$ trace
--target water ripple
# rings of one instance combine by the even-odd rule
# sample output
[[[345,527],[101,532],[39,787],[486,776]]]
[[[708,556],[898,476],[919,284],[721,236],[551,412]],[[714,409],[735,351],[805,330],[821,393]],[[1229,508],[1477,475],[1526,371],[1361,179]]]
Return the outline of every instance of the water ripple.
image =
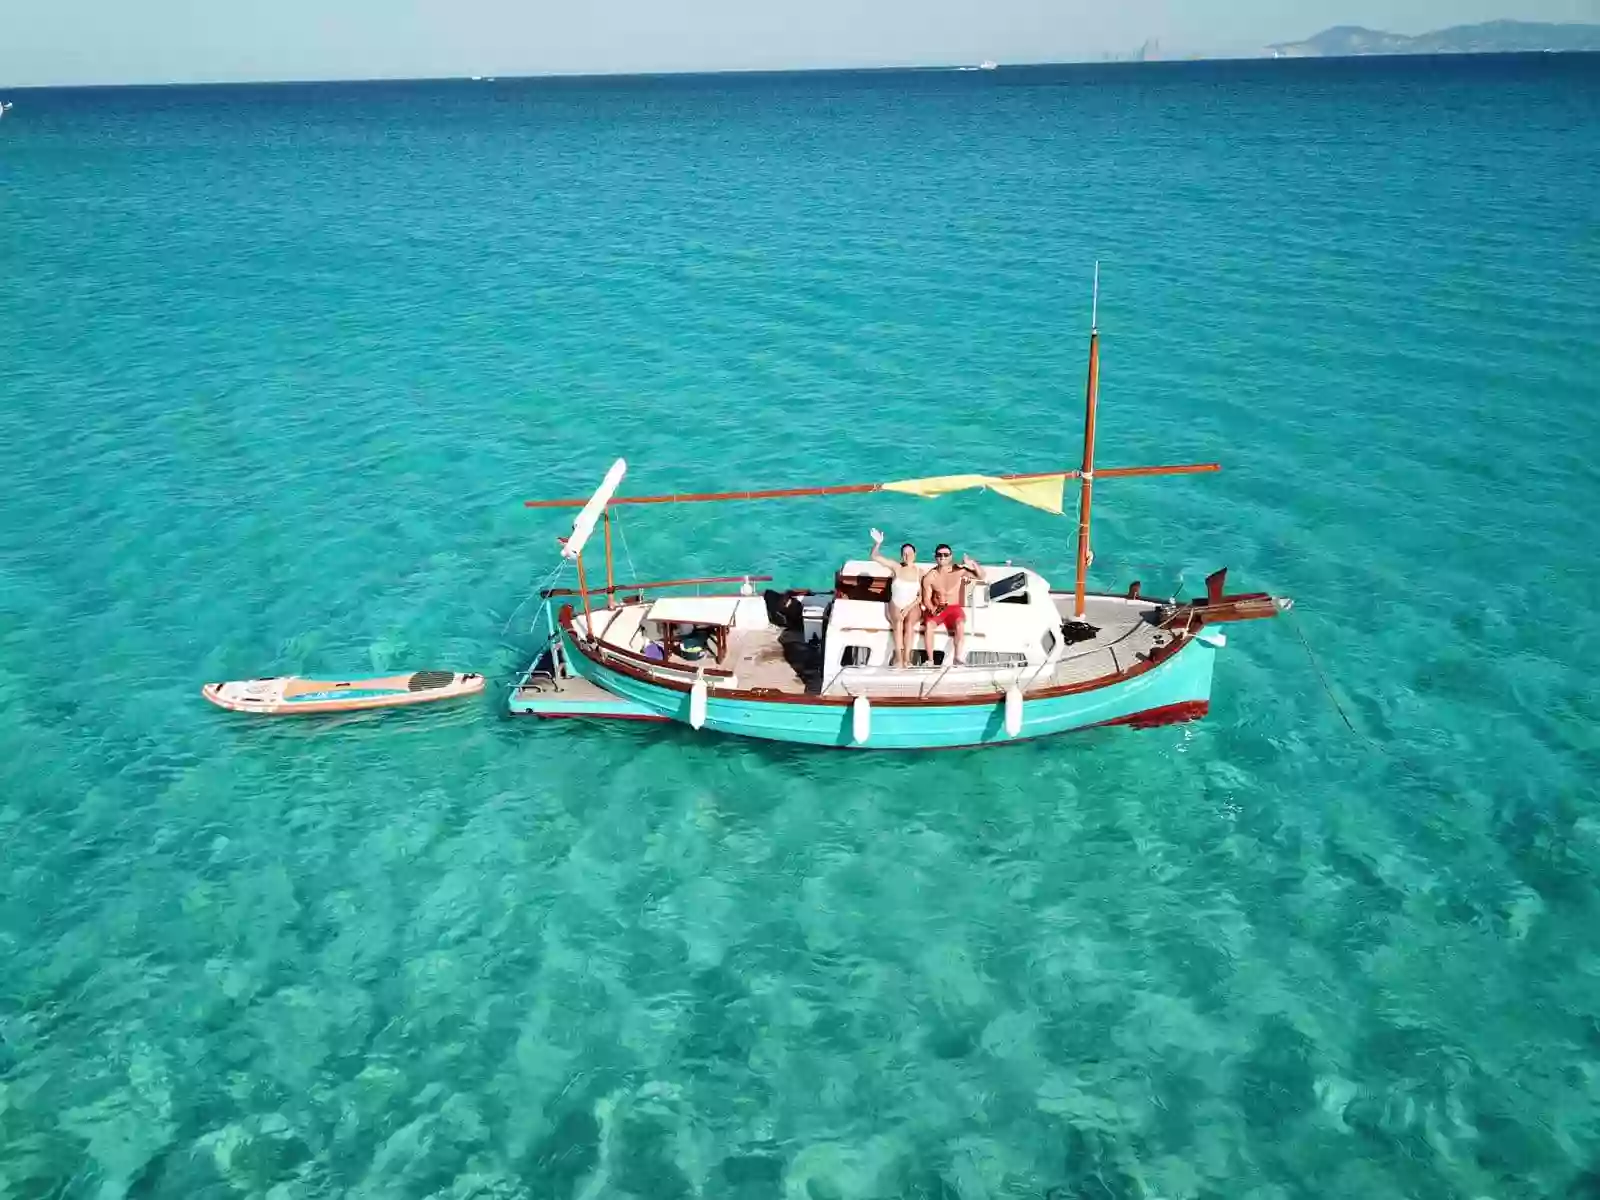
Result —
[[[0,516],[0,1195],[843,1196],[1577,1195],[1590,1185],[1600,1132],[1594,787],[1600,638],[1583,618],[1598,579],[1584,515],[1599,498],[1600,256],[1591,194],[1600,93],[1590,58],[1447,63],[1303,63],[701,80],[516,82],[35,93],[5,125],[0,410],[9,468]],[[504,718],[499,694],[446,711],[278,725],[224,719],[194,694],[204,678],[453,665],[510,674],[525,650],[500,628],[549,558],[560,523],[522,510],[524,496],[584,493],[618,453],[639,490],[874,479],[949,469],[1037,469],[1075,459],[1089,266],[1103,259],[1105,461],[1224,460],[1221,477],[1119,482],[1098,506],[1097,582],[1189,591],[1213,567],[1300,599],[1297,620],[1365,741],[1348,735],[1286,621],[1231,637],[1205,724],[911,760],[710,742],[687,731],[533,727]],[[756,570],[817,583],[871,526],[1067,571],[1063,523],[983,499],[883,500],[628,515],[628,551],[642,573]]]

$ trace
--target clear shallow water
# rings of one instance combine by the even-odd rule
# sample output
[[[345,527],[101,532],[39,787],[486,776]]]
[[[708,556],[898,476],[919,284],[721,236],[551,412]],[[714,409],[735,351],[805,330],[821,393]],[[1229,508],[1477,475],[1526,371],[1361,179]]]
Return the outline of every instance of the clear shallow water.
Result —
[[[1600,1169],[1599,823],[1594,540],[1600,400],[1600,67],[1589,57],[827,76],[19,93],[0,133],[0,883],[0,1196],[1292,1197],[1590,1196]],[[1222,459],[1220,477],[1107,483],[1097,494],[1097,583],[1193,589],[1209,568],[1298,599],[1298,620],[1237,627],[1203,725],[925,757],[819,754],[662,732],[511,723],[497,695],[448,711],[290,725],[230,720],[198,699],[203,679],[453,666],[510,676],[526,651],[504,622],[550,563],[561,520],[522,509],[523,497],[585,493],[620,453],[637,491],[840,482],[960,469],[1045,470],[1077,454],[1089,266],[1105,260],[1102,463]],[[879,498],[645,513],[624,525],[641,576],[751,571],[821,582],[869,528],[1067,574],[1068,523],[989,499]],[[1303,630],[1359,735],[1345,729],[1295,636]]]

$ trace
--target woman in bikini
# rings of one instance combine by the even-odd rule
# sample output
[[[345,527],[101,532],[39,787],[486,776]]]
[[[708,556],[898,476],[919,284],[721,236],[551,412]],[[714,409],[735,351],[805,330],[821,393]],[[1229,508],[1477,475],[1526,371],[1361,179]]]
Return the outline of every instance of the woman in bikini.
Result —
[[[875,528],[871,532],[874,542],[871,558],[891,571],[888,615],[898,668],[910,668],[909,655],[915,639],[916,622],[921,613],[922,571],[915,565],[916,549],[912,543],[902,544],[899,563],[880,553],[884,534]]]

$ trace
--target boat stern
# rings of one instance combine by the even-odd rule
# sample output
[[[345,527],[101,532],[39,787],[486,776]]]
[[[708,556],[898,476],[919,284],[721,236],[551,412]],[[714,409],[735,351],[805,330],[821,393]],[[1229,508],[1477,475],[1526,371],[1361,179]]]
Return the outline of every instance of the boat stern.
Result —
[[[543,650],[509,693],[507,708],[510,715],[550,719],[591,719],[666,722],[668,718],[655,711],[616,694],[567,669],[559,638],[547,611],[535,628],[546,638]]]

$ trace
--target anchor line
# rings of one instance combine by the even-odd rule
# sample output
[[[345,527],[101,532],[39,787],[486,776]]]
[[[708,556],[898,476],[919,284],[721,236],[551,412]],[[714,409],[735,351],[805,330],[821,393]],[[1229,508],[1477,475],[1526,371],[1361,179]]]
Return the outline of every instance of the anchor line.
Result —
[[[1384,746],[1355,726],[1340,703],[1307,640],[1294,611],[1290,610],[1287,615],[1299,641],[1304,649],[1322,688],[1346,727],[1359,738],[1381,751],[1385,750]]]
[[[1059,667],[1061,661],[1059,657],[1053,665],[1047,658],[1039,666],[1029,678],[1028,683],[1020,688],[1025,698],[1027,690],[1036,684],[1047,667]],[[1113,656],[1114,664],[1116,658]]]
[[[945,678],[955,664],[953,640],[947,650],[947,658],[945,663],[934,679],[929,682],[927,686],[919,691],[919,699],[926,699]]]

